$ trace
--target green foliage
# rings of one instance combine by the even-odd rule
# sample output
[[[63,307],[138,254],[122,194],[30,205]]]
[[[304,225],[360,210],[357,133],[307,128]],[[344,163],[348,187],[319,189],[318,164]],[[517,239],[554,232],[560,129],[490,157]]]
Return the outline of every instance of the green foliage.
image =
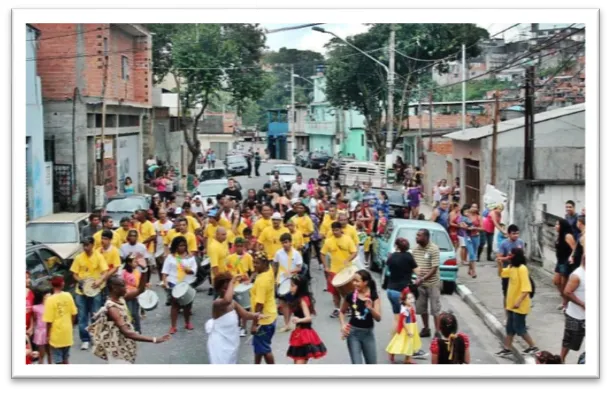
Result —
[[[487,92],[494,90],[502,90],[516,88],[518,86],[511,82],[492,79],[485,80],[476,80],[467,82],[466,87],[466,100],[479,100],[484,99]],[[444,88],[435,90],[434,97],[434,101],[455,101],[462,100],[462,88],[461,83],[448,88]]]

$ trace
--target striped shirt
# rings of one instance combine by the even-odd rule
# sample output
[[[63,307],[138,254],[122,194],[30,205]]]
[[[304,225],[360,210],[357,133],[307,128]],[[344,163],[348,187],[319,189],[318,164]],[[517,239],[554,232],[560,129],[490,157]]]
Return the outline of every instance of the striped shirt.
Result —
[[[433,267],[439,267],[440,261],[440,251],[438,246],[431,242],[429,242],[427,246],[423,247],[419,244],[412,250],[412,254],[420,271],[420,277],[426,276]],[[438,285],[440,280],[439,269],[437,269],[436,273],[431,276],[428,280],[423,282],[423,286],[430,287]]]

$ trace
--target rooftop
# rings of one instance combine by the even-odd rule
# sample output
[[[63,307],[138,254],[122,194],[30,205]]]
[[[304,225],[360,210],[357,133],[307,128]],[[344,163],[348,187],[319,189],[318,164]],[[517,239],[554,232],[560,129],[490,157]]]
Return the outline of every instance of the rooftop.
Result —
[[[493,131],[493,124],[475,128],[469,128],[463,131],[454,132],[444,135],[445,138],[461,141],[466,141],[485,138],[492,135]],[[540,113],[534,115],[534,123],[539,123],[585,111],[585,103],[582,103]],[[498,133],[500,133],[524,127],[524,118],[517,118],[498,123]]]

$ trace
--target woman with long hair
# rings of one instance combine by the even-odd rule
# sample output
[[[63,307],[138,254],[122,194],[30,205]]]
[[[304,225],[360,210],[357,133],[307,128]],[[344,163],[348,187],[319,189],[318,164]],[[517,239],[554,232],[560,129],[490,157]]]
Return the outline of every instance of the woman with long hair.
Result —
[[[376,285],[375,281],[368,270],[359,270],[355,275],[353,281],[355,290],[346,296],[342,304],[339,316],[341,329],[341,338],[347,340],[347,344],[352,364],[362,364],[364,359],[366,364],[377,364],[376,344],[374,332],[374,321],[381,322],[381,307]],[[346,322],[345,315],[350,307],[351,315],[347,324]]]
[[[452,313],[442,312],[439,317],[440,331],[442,337],[436,337],[431,341],[430,350],[432,355],[431,360],[431,364],[469,364],[470,360],[469,339],[467,335],[463,333],[458,333],[458,326],[456,317]]]
[[[465,243],[467,247],[469,264],[469,274],[472,278],[476,278],[477,276],[475,267],[478,260],[478,252],[480,240],[481,220],[478,209],[477,204],[470,205],[465,205],[460,213],[464,216],[463,222],[465,222],[468,227],[465,234]]]
[[[394,316],[393,332],[399,320],[399,316],[401,312],[401,295],[403,290],[409,287],[412,282],[412,276],[418,267],[412,255],[409,251],[409,240],[400,237],[395,240],[395,251],[388,258],[386,265],[386,273],[388,277],[387,286],[387,295],[388,299],[391,304]]]
[[[419,210],[420,202],[422,197],[422,193],[421,188],[417,185],[415,180],[409,179],[407,183],[405,194],[408,201],[408,206],[410,213],[412,219],[417,219],[419,214]]]
[[[327,350],[317,333],[312,327],[313,316],[316,314],[314,306],[315,302],[309,288],[308,279],[294,274],[291,278],[291,284],[290,291],[293,300],[289,305],[293,315],[291,323],[297,328],[290,334],[289,347],[287,351],[287,356],[293,359],[295,364],[307,364],[310,359],[320,359],[326,355]]]
[[[564,310],[567,306],[568,300],[564,294],[564,290],[569,276],[569,260],[576,247],[576,243],[573,234],[571,224],[565,219],[559,219],[556,223],[555,228],[558,235],[555,244],[557,262],[553,279],[553,283],[558,289],[562,298],[562,303],[558,306],[558,310]]]
[[[540,351],[542,352],[537,352],[534,357],[535,357],[536,364],[563,364],[561,357],[558,355],[554,355],[551,353],[547,351]]]

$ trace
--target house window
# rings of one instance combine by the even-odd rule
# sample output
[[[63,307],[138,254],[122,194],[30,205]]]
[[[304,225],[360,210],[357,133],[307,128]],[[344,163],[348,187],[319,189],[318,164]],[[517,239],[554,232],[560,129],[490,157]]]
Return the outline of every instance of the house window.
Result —
[[[44,142],[44,158],[45,162],[55,162],[55,142],[54,138],[50,139],[45,139]]]
[[[105,37],[103,39],[103,53],[106,58],[108,55],[108,39],[109,38]]]
[[[136,115],[119,115],[119,127],[136,127],[140,125],[140,116]]]
[[[122,79],[125,80],[129,80],[129,70],[128,57],[126,56],[122,56]]]

